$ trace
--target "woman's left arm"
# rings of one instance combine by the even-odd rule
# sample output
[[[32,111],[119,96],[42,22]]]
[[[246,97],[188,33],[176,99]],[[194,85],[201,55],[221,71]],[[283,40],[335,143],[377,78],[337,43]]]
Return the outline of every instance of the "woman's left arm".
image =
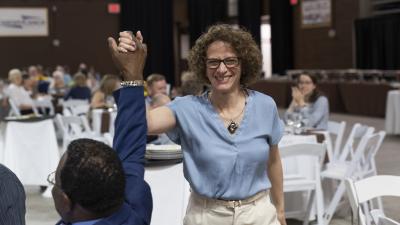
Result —
[[[276,208],[277,212],[278,219],[281,225],[286,225],[285,216],[284,206],[283,187],[283,176],[282,165],[278,147],[277,145],[272,145],[270,148],[269,157],[267,167],[268,171],[268,175],[272,186],[271,189],[271,194],[273,202]]]
[[[309,116],[309,120],[308,125],[311,127],[315,127],[319,124],[320,124],[323,119],[326,115],[329,115],[329,104],[328,99],[324,96],[320,96],[315,102],[313,107],[314,109]]]

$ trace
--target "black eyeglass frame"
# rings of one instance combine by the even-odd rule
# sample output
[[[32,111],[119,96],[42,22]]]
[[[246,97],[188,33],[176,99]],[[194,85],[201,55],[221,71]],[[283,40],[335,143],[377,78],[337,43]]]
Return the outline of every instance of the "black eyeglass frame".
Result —
[[[228,57],[223,59],[211,58],[207,58],[206,61],[206,67],[210,69],[216,69],[220,67],[222,61],[227,68],[232,68],[237,67],[240,63],[240,58],[238,57]],[[216,64],[214,65],[210,65],[211,62],[213,62]],[[233,63],[229,63],[229,62],[231,59]]]

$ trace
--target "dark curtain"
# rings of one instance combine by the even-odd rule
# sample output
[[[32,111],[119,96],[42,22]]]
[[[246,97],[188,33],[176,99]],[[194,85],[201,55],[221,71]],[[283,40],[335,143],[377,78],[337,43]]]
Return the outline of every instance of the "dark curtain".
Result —
[[[198,37],[204,32],[205,32],[208,27],[216,23],[221,23],[226,21],[227,15],[227,0],[188,0],[189,27],[190,41],[191,46],[193,46]]]
[[[271,34],[272,62],[272,72],[276,74],[284,74],[287,69],[293,69],[293,30],[292,7],[289,0],[269,0],[270,6],[270,13]]]
[[[356,53],[357,68],[362,69],[400,69],[400,14],[395,15],[389,15],[364,19],[355,20]]]
[[[160,73],[166,76],[168,82],[174,85],[174,72],[173,35],[172,0],[145,0],[120,0],[121,6],[121,11],[120,22],[121,30],[128,30],[135,31],[140,30],[148,47],[148,54],[144,74],[145,78],[152,73]]]
[[[244,27],[250,32],[257,43],[260,47],[261,39],[261,8],[262,4],[261,0],[239,0],[238,3],[238,22],[240,26]]]

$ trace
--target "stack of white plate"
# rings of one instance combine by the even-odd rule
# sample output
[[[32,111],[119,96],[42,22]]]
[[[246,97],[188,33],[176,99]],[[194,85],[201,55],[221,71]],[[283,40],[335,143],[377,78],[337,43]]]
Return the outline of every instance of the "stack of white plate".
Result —
[[[180,145],[160,145],[148,144],[146,147],[146,151],[145,158],[149,160],[165,160],[182,159],[183,157],[182,151]]]

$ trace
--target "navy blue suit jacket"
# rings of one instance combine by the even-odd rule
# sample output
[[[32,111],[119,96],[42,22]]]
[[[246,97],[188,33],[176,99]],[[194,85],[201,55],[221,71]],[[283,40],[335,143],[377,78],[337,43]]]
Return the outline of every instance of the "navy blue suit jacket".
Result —
[[[144,100],[144,91],[143,87],[129,87],[120,89],[113,94],[116,101],[118,109],[115,125],[114,148],[117,152],[122,162],[126,177],[125,202],[122,208],[111,216],[96,223],[95,225],[143,225],[150,225],[152,206],[152,199],[150,187],[144,180],[144,158],[146,147],[147,121],[146,120],[146,108]]]
[[[125,201],[122,207],[116,212],[110,216],[95,223],[95,225],[150,225],[152,209],[152,199],[150,187],[144,180],[144,157],[146,146],[147,123],[146,120],[146,109],[143,95],[144,91],[143,87],[126,87],[114,92],[114,97],[118,107],[118,112],[115,124],[114,148],[121,159],[126,177],[125,197]]]

